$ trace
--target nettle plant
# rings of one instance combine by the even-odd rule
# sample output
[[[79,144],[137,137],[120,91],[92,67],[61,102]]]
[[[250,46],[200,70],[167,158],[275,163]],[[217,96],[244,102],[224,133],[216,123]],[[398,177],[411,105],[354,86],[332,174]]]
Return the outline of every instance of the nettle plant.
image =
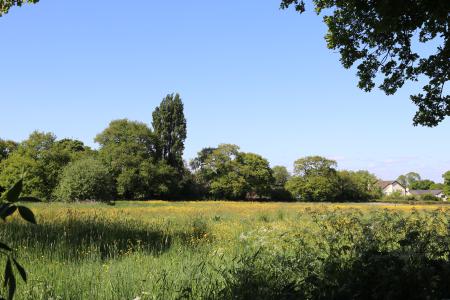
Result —
[[[15,185],[1,195],[0,200],[0,217],[5,223],[7,218],[13,215],[17,211],[21,218],[30,223],[36,224],[35,216],[29,208],[16,204],[25,201],[38,201],[38,199],[30,197],[21,197],[23,186],[23,181],[21,178]],[[13,299],[16,288],[16,270],[22,279],[26,282],[27,280],[27,274],[25,268],[17,261],[15,252],[11,247],[0,241],[0,255],[6,258],[3,282],[3,288],[7,290],[7,298],[0,294],[0,299]]]

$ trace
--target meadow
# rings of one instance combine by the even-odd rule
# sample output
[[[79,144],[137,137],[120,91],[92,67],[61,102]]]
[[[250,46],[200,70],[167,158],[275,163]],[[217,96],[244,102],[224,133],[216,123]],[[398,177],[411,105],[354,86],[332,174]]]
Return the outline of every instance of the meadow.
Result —
[[[437,204],[432,205],[384,204],[380,203],[364,204],[262,203],[214,201],[190,202],[146,201],[142,202],[117,202],[113,206],[96,203],[43,203],[27,204],[35,213],[38,225],[27,224],[15,217],[0,227],[0,238],[15,248],[21,261],[29,273],[28,284],[19,283],[15,299],[407,299],[442,299],[450,297],[450,221],[450,206]]]

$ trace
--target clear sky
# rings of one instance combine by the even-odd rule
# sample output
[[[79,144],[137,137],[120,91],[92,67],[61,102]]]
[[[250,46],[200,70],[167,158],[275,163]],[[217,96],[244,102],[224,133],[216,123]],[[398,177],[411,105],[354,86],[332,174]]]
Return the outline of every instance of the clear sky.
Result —
[[[338,55],[327,49],[323,36],[326,30],[320,17],[311,12],[301,16],[293,11],[279,11],[279,0],[185,1],[170,1],[43,0],[37,5],[11,9],[9,14],[0,19],[0,81],[1,95],[0,138],[24,140],[34,129],[53,132],[60,138],[77,138],[94,147],[93,138],[114,119],[123,118],[151,123],[151,113],[167,93],[179,92],[184,102],[188,128],[185,158],[190,159],[203,147],[226,143],[238,144],[243,151],[260,153],[274,165],[280,164],[292,168],[293,160],[308,155],[321,155],[338,160],[340,169],[367,169],[384,179],[394,179],[404,172],[417,171],[425,178],[441,181],[441,174],[450,169],[450,121],[446,120],[437,128],[414,127],[411,122],[416,108],[410,101],[408,95],[419,91],[420,85],[408,84],[394,96],[387,96],[379,91],[365,93],[357,88],[355,70],[346,70],[340,65]]]

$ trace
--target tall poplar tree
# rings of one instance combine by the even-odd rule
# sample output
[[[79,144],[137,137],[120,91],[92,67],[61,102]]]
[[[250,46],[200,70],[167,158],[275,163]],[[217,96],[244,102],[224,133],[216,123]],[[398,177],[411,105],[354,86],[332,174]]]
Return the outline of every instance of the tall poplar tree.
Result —
[[[182,157],[184,149],[184,143],[187,135],[186,122],[184,114],[184,107],[179,94],[169,94],[163,99],[161,103],[154,111],[152,125],[154,129],[154,133],[159,142],[159,152],[161,159],[165,160],[169,165],[179,169],[183,169],[183,161]]]

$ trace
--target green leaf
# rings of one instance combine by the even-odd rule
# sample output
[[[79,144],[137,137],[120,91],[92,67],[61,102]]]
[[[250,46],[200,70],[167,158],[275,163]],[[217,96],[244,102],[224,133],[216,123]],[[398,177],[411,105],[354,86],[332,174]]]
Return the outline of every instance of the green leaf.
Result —
[[[0,242],[0,249],[2,249],[8,251],[12,251],[12,249],[8,246],[5,244]]]
[[[27,221],[31,223],[36,224],[36,222],[34,214],[30,209],[24,206],[18,206],[19,212],[22,218]]]
[[[14,276],[12,270],[11,262],[9,258],[8,257],[7,262],[5,267],[4,278],[4,286],[5,288],[8,284],[10,280],[11,276]]]
[[[27,282],[27,275],[25,269],[18,263],[16,259],[13,258],[14,265],[15,265],[21,276],[24,281]]]
[[[23,180],[21,179],[18,181],[17,181],[15,185],[6,192],[5,196],[8,202],[17,202],[22,191],[23,187]]]
[[[4,287],[9,286],[8,296],[7,300],[11,300],[13,299],[16,288],[16,282],[12,267],[11,261],[9,257],[7,260],[7,262],[5,267],[4,280]]]
[[[10,206],[8,206],[0,211],[0,217],[4,220],[9,216],[13,214],[16,211],[17,207],[18,206],[12,205]]]
[[[31,197],[27,196],[25,197],[21,197],[20,196],[19,201],[24,202],[41,202],[41,200],[35,197]]]
[[[11,269],[11,276],[9,280],[9,287],[8,296],[8,300],[13,300],[16,288],[16,280],[14,275]]]
[[[8,208],[9,208],[11,204],[7,203],[2,203],[4,204],[0,204],[0,218],[4,213]]]

